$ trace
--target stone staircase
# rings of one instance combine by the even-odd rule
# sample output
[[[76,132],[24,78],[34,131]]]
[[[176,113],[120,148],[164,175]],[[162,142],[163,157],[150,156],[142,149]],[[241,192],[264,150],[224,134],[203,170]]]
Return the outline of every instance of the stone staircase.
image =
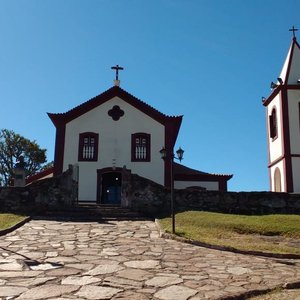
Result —
[[[94,221],[103,222],[113,220],[145,220],[149,219],[136,212],[131,211],[129,208],[124,208],[117,205],[108,205],[98,204],[94,202],[80,202],[70,209],[62,211],[51,212],[47,212],[46,217],[65,220],[90,221]]]
[[[132,211],[128,208],[124,208],[117,205],[92,204],[82,203],[78,203],[76,207],[75,206],[76,211],[82,214],[86,215],[90,215],[98,217],[99,216],[103,219],[107,220],[108,219],[124,220],[125,219],[129,220],[132,219],[143,219],[145,218],[136,212]]]

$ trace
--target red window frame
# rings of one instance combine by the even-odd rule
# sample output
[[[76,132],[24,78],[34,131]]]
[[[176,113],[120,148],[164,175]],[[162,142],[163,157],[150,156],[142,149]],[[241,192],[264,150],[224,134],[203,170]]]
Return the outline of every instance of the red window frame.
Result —
[[[134,162],[150,162],[151,157],[150,152],[151,146],[150,148],[151,139],[151,135],[146,133],[136,133],[131,135],[131,161]]]
[[[96,133],[90,132],[87,132],[79,134],[79,142],[78,157],[78,161],[97,161],[98,159],[98,151],[99,135]]]

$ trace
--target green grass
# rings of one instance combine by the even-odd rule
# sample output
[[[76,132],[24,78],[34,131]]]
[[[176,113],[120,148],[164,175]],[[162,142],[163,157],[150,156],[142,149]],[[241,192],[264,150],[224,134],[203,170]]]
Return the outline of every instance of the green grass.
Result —
[[[0,213],[0,230],[3,230],[9,228],[13,226],[21,221],[23,221],[27,216],[11,214],[8,214]]]
[[[176,234],[186,238],[210,244],[235,248],[241,250],[259,251],[277,253],[283,253],[300,254],[300,215],[274,215],[252,216],[227,214],[198,211],[188,211],[176,214]],[[167,232],[171,232],[171,222],[170,218],[166,218],[160,220],[162,226]]]

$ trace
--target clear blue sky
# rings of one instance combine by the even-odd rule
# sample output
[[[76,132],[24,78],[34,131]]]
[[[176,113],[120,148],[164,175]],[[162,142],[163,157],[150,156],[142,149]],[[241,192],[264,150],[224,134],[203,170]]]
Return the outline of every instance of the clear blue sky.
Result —
[[[270,95],[270,82],[278,77],[291,41],[291,34],[288,30],[293,25],[300,27],[300,1],[258,0],[206,0],[163,0],[159,1],[125,0],[100,0],[96,1],[76,0],[0,0],[0,97],[1,109],[0,128],[10,129],[32,140],[36,140],[40,146],[47,149],[48,161],[53,160],[54,152],[55,128],[45,112],[64,112],[101,93],[113,85],[114,72],[109,68],[117,63],[126,69],[120,73],[121,87],[164,113],[171,115],[185,115],[177,145],[185,149],[184,165],[204,171],[214,173],[234,174],[228,188],[235,191],[268,190],[267,150],[265,120],[265,110],[261,103],[261,97]]]

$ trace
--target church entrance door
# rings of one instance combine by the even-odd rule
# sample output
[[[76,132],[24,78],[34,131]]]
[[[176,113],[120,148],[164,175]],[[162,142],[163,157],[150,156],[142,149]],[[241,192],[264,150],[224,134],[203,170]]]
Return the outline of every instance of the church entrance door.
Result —
[[[110,172],[106,173],[101,174],[101,203],[104,204],[121,204],[121,196],[122,178],[122,174],[119,172]]]

